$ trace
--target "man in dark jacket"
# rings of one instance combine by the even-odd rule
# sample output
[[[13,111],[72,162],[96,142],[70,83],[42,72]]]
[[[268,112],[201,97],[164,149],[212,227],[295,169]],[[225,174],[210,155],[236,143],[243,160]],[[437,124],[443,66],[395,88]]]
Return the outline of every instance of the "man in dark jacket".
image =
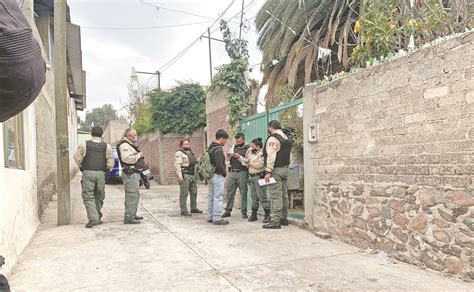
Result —
[[[229,137],[228,133],[220,128],[216,133],[216,140],[209,145],[208,151],[211,163],[215,168],[214,174],[209,183],[208,206],[208,222],[217,225],[224,225],[229,224],[229,221],[222,219],[221,214],[221,210],[223,199],[226,173],[225,160],[225,156],[222,148],[226,143]]]
[[[0,122],[3,122],[14,116],[25,109],[35,100],[42,88],[45,82],[46,65],[42,57],[40,46],[34,37],[30,27],[20,8],[15,0],[0,0]]]

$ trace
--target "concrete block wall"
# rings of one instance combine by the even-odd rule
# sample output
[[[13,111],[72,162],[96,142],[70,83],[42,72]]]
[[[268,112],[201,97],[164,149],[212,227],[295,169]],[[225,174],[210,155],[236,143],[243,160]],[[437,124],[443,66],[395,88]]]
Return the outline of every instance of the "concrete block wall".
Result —
[[[360,71],[350,76],[319,87],[308,86],[304,94],[304,119],[305,129],[312,125],[319,129],[318,142],[312,143],[305,137],[305,183],[306,195],[312,191],[314,195],[305,197],[305,220],[311,228],[328,232],[336,237],[365,249],[383,251],[399,260],[457,276],[467,281],[474,280],[474,100],[474,32],[469,32],[429,48],[420,50],[401,58]]]

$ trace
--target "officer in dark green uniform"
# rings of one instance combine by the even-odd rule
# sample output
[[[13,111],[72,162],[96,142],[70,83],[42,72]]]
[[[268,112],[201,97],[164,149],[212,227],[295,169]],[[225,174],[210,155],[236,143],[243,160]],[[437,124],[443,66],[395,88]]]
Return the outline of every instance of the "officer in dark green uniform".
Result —
[[[264,155],[266,157],[265,176],[265,181],[268,183],[271,177],[275,178],[276,183],[268,185],[268,190],[272,206],[271,221],[262,227],[268,229],[280,229],[282,225],[287,226],[288,222],[287,218],[288,212],[288,205],[289,201],[288,196],[288,167],[290,163],[290,158],[292,146],[292,141],[285,135],[281,129],[281,125],[279,121],[273,120],[268,124],[268,130],[270,134],[265,146]]]
[[[89,228],[102,223],[102,214],[101,210],[104,202],[105,194],[105,172],[113,168],[115,161],[111,146],[104,142],[102,140],[103,131],[101,127],[93,127],[91,132],[92,138],[79,146],[74,156],[74,160],[82,172],[82,196],[84,204],[86,208],[87,216],[89,221],[85,226]]]
[[[245,144],[245,137],[243,133],[239,133],[235,135],[236,143],[231,149],[232,153],[227,153],[227,155],[230,159],[230,165],[228,178],[227,185],[227,204],[225,209],[225,213],[221,217],[230,217],[233,207],[236,191],[238,187],[241,195],[241,210],[242,218],[248,218],[247,211],[247,196],[249,175],[248,174],[248,168],[245,163],[241,163],[241,158],[245,158],[246,153],[250,146]]]
[[[143,217],[141,216],[137,216],[137,210],[140,196],[139,191],[139,187],[140,175],[138,170],[144,167],[144,154],[138,149],[138,142],[137,133],[135,129],[130,128],[125,131],[125,136],[117,146],[118,150],[118,155],[123,169],[122,172],[122,176],[125,192],[125,203],[124,224],[140,224]]]

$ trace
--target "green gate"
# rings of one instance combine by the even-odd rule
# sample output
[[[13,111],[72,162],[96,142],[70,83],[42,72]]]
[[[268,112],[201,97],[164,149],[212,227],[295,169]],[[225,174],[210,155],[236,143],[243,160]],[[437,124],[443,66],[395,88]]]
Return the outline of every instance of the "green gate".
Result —
[[[255,138],[260,137],[265,141],[268,135],[267,130],[267,124],[272,120],[280,120],[280,114],[284,111],[291,108],[296,107],[303,104],[303,99],[298,99],[271,109],[267,111],[260,113],[247,117],[240,121],[241,128],[241,132],[245,134],[246,138],[252,140]]]
[[[303,104],[303,99],[298,99],[288,103],[278,106],[267,111],[250,116],[245,118],[240,121],[240,129],[241,131],[249,142],[258,137],[260,137],[265,141],[268,136],[267,128],[267,124],[272,120],[281,120],[281,115],[285,113],[285,110],[292,109],[299,106]],[[298,213],[291,213],[290,211],[289,216],[294,218],[303,219],[305,215]],[[248,194],[249,210],[251,207],[251,198],[250,193]],[[290,174],[296,167],[292,169],[290,166]],[[299,171],[299,168],[296,170]],[[298,180],[299,183],[299,177]]]

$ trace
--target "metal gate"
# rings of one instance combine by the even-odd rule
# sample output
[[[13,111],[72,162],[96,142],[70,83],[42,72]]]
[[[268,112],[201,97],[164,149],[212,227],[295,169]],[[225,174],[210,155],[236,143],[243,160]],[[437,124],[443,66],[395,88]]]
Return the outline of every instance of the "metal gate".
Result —
[[[240,121],[241,132],[245,134],[248,139],[252,139],[260,137],[265,141],[268,135],[267,130],[267,124],[272,120],[280,120],[280,114],[287,109],[299,106],[303,104],[303,99],[298,99],[293,101],[279,106],[271,109],[267,111],[250,116]]]
[[[259,137],[264,141],[268,138],[267,125],[271,120],[281,120],[281,115],[284,114],[284,111],[295,107],[302,107],[303,103],[303,99],[298,99],[263,112],[245,118],[240,121],[240,130],[246,137],[248,141],[252,140]],[[290,165],[289,170],[289,190],[293,190],[289,193],[289,197],[294,195],[293,191],[301,191],[300,186],[300,180],[299,175],[300,171],[300,167],[295,165],[294,166]],[[303,219],[305,215],[290,212],[288,216],[296,218]],[[249,192],[248,196],[249,208],[251,208],[251,198]]]

